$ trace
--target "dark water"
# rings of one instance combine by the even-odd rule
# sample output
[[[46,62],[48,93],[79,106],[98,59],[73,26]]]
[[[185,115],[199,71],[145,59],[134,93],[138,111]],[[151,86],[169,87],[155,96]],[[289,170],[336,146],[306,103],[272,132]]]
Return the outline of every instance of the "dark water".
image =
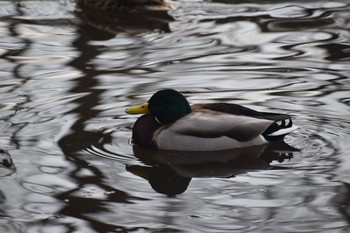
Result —
[[[77,11],[71,0],[55,1],[0,1],[0,216],[0,232],[85,232],[348,232],[350,228],[350,78],[350,5],[348,0],[326,1],[260,1],[256,0],[238,1],[202,1],[184,0],[171,2],[177,9],[167,14],[122,15]],[[183,92],[191,102],[234,102],[260,110],[290,113],[302,128],[285,139],[289,145],[274,145],[222,153],[179,154],[144,151],[132,147],[129,141],[132,125],[137,117],[123,114],[126,107],[147,100],[152,93],[161,88],[174,88]]]

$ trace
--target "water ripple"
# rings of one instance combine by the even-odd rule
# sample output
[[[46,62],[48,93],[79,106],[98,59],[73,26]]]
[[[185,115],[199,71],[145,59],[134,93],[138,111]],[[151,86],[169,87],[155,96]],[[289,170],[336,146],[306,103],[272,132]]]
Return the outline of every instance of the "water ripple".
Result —
[[[70,231],[91,232],[233,232],[287,232],[324,231],[347,232],[350,218],[349,203],[349,110],[349,4],[347,0],[327,1],[238,1],[220,0],[206,1],[170,1],[178,8],[168,14],[167,20],[153,16],[142,21],[132,15],[125,18],[109,14],[76,10],[72,0],[58,1],[1,1],[0,6],[0,60],[0,95],[0,147],[0,199],[1,211],[0,232],[66,232]],[[124,114],[125,107],[146,101],[156,91],[163,88],[173,88],[183,92],[191,103],[210,102],[228,102],[242,104],[258,110],[289,113],[302,128],[285,138],[286,142],[297,150],[288,153],[280,148],[273,153],[265,148],[240,151],[244,156],[239,160],[236,153],[208,155],[173,154],[158,152],[141,152],[130,144],[131,128],[137,117]]]

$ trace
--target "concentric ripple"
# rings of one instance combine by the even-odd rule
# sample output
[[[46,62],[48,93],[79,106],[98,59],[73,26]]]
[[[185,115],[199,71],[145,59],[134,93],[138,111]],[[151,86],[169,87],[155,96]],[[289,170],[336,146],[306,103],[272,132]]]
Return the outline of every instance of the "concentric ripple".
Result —
[[[168,1],[177,8],[164,14],[117,14],[77,9],[73,0],[9,1],[0,1],[0,132],[0,232],[235,232],[349,232],[350,163],[349,154],[350,147],[349,14],[350,6],[348,0],[272,1],[190,0]],[[220,153],[180,153],[144,150],[130,144],[132,127],[138,116],[124,114],[125,107],[147,101],[152,94],[161,88],[173,88],[182,92],[191,103],[212,102],[225,102],[241,104],[257,110],[291,114],[295,124],[302,127],[285,138],[287,144],[269,145]]]

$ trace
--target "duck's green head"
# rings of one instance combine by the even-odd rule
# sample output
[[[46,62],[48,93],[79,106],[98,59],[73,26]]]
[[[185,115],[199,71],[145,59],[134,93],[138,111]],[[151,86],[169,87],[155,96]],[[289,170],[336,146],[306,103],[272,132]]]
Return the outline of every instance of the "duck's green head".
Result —
[[[184,116],[191,112],[191,108],[188,102],[184,96],[180,93],[172,89],[165,89],[157,92],[149,99],[149,101],[141,105],[132,107],[126,109],[126,113],[131,114],[150,114],[154,116],[156,120],[162,124],[166,124],[174,122]]]

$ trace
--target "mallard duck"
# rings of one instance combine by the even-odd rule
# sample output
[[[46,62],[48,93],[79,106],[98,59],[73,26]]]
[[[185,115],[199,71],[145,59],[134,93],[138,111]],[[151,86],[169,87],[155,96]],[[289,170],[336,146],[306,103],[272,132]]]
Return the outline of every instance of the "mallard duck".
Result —
[[[163,150],[188,151],[213,151],[233,149],[265,144],[271,141],[276,141],[281,140],[289,133],[298,128],[294,126],[290,115],[256,111],[236,104],[222,103],[195,104],[191,106],[184,96],[176,90],[170,89],[165,89],[157,92],[145,103],[141,105],[132,107],[126,109],[126,113],[131,114],[144,114],[135,122],[132,132],[132,140],[134,144],[142,147]]]
[[[82,8],[87,8],[99,10],[111,10],[118,9],[139,10],[171,10],[175,9],[170,5],[166,4],[164,0],[75,0],[75,1],[77,5],[78,6]]]

